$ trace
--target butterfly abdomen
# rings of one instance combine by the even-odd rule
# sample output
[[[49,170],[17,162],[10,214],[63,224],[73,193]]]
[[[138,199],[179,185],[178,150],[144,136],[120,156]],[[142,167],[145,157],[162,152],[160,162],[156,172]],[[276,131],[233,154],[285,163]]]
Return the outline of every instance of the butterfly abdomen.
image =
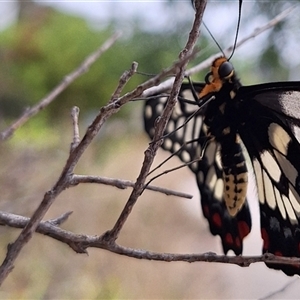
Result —
[[[228,134],[222,138],[223,142],[221,145],[221,160],[223,167],[224,195],[223,195],[228,211],[231,216],[235,216],[244,204],[246,197],[248,181],[248,172],[245,159],[242,148],[240,139],[238,134]]]
[[[235,216],[245,203],[248,183],[248,171],[240,137],[238,133],[238,125],[243,117],[236,109],[235,101],[227,90],[231,90],[225,86],[217,97],[215,102],[209,105],[204,121],[208,128],[208,135],[213,137],[220,146],[220,155],[222,167],[222,175],[224,188],[223,191],[223,197],[230,216]]]

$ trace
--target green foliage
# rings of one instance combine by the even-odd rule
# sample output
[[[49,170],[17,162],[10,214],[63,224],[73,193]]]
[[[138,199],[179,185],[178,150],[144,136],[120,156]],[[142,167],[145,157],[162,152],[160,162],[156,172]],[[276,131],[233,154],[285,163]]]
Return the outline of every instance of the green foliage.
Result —
[[[2,64],[0,71],[1,86],[0,97],[0,114],[7,118],[18,116],[25,107],[35,104],[58,84],[66,75],[77,67],[84,59],[88,55],[103,43],[113,32],[113,24],[105,29],[100,31],[92,30],[83,19],[47,9],[47,13],[41,18],[36,19],[32,18],[15,24],[0,34],[0,52]],[[121,39],[94,64],[88,73],[78,79],[51,104],[47,110],[53,123],[53,118],[65,116],[72,106],[76,105],[80,107],[82,113],[97,110],[107,102],[117,85],[120,76],[125,70],[129,69],[133,60],[138,62],[140,71],[153,74],[158,72],[169,64],[174,61],[181,46],[176,39],[175,34],[169,36],[140,32],[136,28],[131,37]],[[144,76],[135,76],[129,83],[124,92],[135,87],[135,86],[148,78]]]

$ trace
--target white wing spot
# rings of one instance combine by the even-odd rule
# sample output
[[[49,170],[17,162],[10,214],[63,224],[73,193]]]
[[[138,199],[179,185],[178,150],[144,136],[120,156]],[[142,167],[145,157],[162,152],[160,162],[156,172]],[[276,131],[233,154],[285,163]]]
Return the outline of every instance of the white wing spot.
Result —
[[[286,220],[286,212],[283,202],[282,197],[280,193],[276,187],[275,189],[275,194],[277,205],[281,214],[284,220],[285,218]]]
[[[290,143],[291,139],[289,135],[282,127],[275,123],[271,123],[268,129],[269,139],[271,145],[280,152],[285,155],[287,154],[288,144]]]
[[[298,224],[298,221],[290,202],[288,198],[284,195],[282,195],[282,197],[287,213],[287,214],[289,218],[291,223],[294,224]]]
[[[299,195],[291,184],[289,184],[289,198],[292,206],[297,213],[298,214],[300,214],[300,205],[299,200],[300,202],[300,197]]]
[[[214,191],[214,196],[216,199],[221,201],[223,197],[223,193],[224,187],[223,180],[220,178],[219,178],[216,183]]]
[[[185,162],[187,163],[191,161],[191,158],[189,154],[186,150],[183,150],[181,153],[181,159]]]
[[[171,139],[167,138],[164,140],[164,146],[166,149],[167,150],[171,150],[172,146],[172,142]]]
[[[295,185],[298,174],[298,173],[294,166],[290,163],[290,161],[286,159],[287,158],[277,151],[274,151],[274,153],[283,172],[288,179]]]
[[[265,197],[268,204],[270,208],[275,209],[276,205],[275,197],[272,183],[270,179],[265,171],[263,171],[263,179],[265,191]]]
[[[152,117],[152,107],[150,106],[146,106],[144,111],[145,115],[146,118],[149,119]]]
[[[155,132],[155,130],[152,126],[152,128],[150,128],[149,133],[150,136],[153,137]]]
[[[157,104],[156,107],[156,111],[159,116],[163,111],[164,109],[164,106],[161,102],[160,104]]]
[[[176,142],[173,144],[173,148],[174,152],[178,151],[181,147],[180,143]]]
[[[262,170],[260,165],[256,158],[253,162],[253,166],[255,173],[257,187],[258,193],[258,197],[261,204],[263,204],[265,203],[264,188],[263,183]]]
[[[190,166],[195,174],[196,170],[197,172],[198,166],[198,162],[195,162],[190,165]]]
[[[167,128],[166,128],[169,133],[174,131],[175,127],[174,121],[170,119],[167,125]]]
[[[276,161],[268,151],[264,151],[261,155],[261,159],[264,166],[270,176],[277,182],[279,182],[281,174],[281,171]]]
[[[206,185],[211,189],[209,190],[213,190],[216,184],[217,180],[217,178],[214,167],[212,166],[211,166],[208,171],[206,178],[206,183],[205,181]]]
[[[205,153],[205,155],[208,160],[208,165],[212,165],[216,158],[216,146],[215,142],[209,142],[209,143],[206,148]]]

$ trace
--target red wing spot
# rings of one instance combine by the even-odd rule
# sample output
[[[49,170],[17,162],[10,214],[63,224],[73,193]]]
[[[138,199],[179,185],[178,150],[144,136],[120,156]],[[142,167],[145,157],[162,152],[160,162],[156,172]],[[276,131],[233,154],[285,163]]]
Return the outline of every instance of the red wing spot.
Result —
[[[242,239],[249,234],[250,230],[250,228],[246,222],[244,221],[239,221],[238,223],[238,227],[239,237]]]
[[[212,220],[217,227],[221,227],[222,225],[222,221],[220,215],[217,213],[215,213],[214,215],[213,213]]]
[[[225,237],[225,241],[227,245],[228,244],[232,245],[233,243],[233,238],[231,234],[229,233],[227,233]]]
[[[266,251],[269,249],[269,236],[265,228],[261,228],[261,235],[264,242],[263,245],[263,250]]]
[[[209,209],[207,205],[203,206],[203,213],[206,218],[208,218],[210,216]]]
[[[290,265],[293,266],[295,268],[300,269],[300,264],[295,264],[297,263]]]
[[[235,245],[239,248],[241,247],[241,241],[239,237],[236,237],[235,241]]]

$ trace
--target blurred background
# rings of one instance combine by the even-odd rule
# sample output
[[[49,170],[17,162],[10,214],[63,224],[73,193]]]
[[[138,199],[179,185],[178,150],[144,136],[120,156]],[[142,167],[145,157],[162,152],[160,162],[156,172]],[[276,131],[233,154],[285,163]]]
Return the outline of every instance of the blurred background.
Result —
[[[72,135],[70,112],[72,105],[80,106],[80,126],[82,135],[100,107],[107,102],[117,85],[120,75],[136,60],[139,64],[139,71],[155,75],[176,60],[179,52],[186,42],[194,14],[190,1],[181,1],[119,1],[75,2],[13,1],[0,3],[0,132],[4,129],[28,107],[35,104],[53,88],[116,30],[122,31],[122,38],[93,65],[90,71],[72,84],[46,109],[30,120],[8,141],[0,145],[0,162],[1,210],[30,217],[44,195],[57,180],[68,156]],[[151,299],[189,298],[208,299],[267,299],[298,298],[300,290],[298,278],[290,278],[280,272],[268,269],[262,263],[245,268],[229,265],[201,263],[165,263],[137,260],[96,249],[89,249],[89,256],[75,253],[65,245],[45,236],[35,235],[17,259],[14,270],[5,281],[0,292],[0,299],[118,299],[122,298]],[[194,175],[185,168],[162,177],[153,184],[195,195],[191,201],[147,191],[136,205],[118,240],[121,245],[155,251],[180,253],[221,252],[220,238],[211,236],[200,209],[199,196]],[[97,138],[83,156],[76,169],[77,174],[90,174],[132,180],[136,180],[143,158],[143,153],[149,142],[143,130],[142,115],[142,103],[135,102],[127,105],[115,116],[107,122]],[[299,11],[297,7],[283,22],[237,49],[232,60],[243,84],[253,84],[271,81],[300,80]],[[86,184],[64,191],[51,208],[46,218],[53,218],[67,211],[74,211],[70,218],[62,227],[77,233],[100,234],[112,227],[119,215],[130,193],[130,189],[123,191],[105,186]],[[206,24],[222,48],[230,46],[235,38],[238,13],[238,1],[209,1],[204,18]],[[246,1],[243,6],[239,39],[244,37],[290,6],[298,5],[299,1]],[[201,53],[190,63],[191,67],[220,50],[204,28],[199,43]],[[250,255],[259,254],[261,247],[257,211],[254,217],[254,232],[246,241],[245,254]],[[0,229],[1,247],[1,262],[5,256],[7,244],[17,237],[19,230],[4,227]],[[123,92],[129,91],[148,77],[137,74],[130,81]],[[160,151],[155,164],[168,157],[168,153]],[[203,80],[205,72],[192,76],[192,80]],[[272,296],[270,294],[290,284],[287,288]],[[255,210],[254,187],[251,191]],[[179,165],[175,157],[171,165]]]

